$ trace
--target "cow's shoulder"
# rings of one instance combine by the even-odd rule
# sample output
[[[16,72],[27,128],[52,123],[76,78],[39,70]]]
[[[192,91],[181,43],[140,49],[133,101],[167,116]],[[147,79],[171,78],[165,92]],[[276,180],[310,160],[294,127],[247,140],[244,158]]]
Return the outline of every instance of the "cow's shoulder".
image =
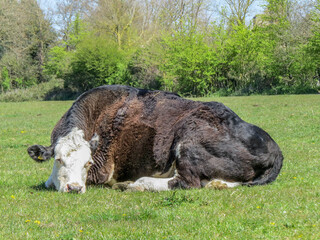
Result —
[[[217,117],[223,120],[230,120],[232,119],[234,121],[241,121],[240,117],[228,107],[223,104],[223,103],[211,101],[212,102],[202,102],[203,106],[204,106],[208,107],[213,114]]]
[[[137,89],[137,97],[141,98],[156,97],[159,99],[161,98],[174,99],[183,99],[177,93],[164,91],[158,90],[153,90],[141,89]]]
[[[121,85],[104,85],[92,89],[85,92],[77,98],[75,102],[79,102],[84,100],[86,101],[92,97],[102,95],[104,95],[108,93],[111,93],[119,97],[124,96],[122,95],[137,94],[138,91],[139,90],[133,87]]]

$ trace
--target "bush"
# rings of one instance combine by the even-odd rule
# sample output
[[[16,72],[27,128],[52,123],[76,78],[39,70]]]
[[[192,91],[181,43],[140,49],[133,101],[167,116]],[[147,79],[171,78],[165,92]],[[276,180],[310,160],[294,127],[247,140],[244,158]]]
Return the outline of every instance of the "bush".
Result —
[[[162,84],[166,90],[178,92],[183,95],[190,96],[203,96],[214,91],[214,82],[218,74],[216,70],[217,66],[220,62],[216,55],[214,49],[209,47],[205,42],[205,35],[197,33],[193,30],[184,29],[180,32],[176,32],[172,35],[169,35],[163,38],[163,45],[164,59],[160,66],[161,69],[164,73],[162,80]]]
[[[57,78],[61,78],[63,77],[65,73],[69,72],[70,59],[71,53],[69,55],[64,46],[55,46],[50,49],[48,56],[48,60],[44,66],[44,70],[45,74],[52,76],[56,76]]]
[[[115,44],[100,37],[92,37],[86,38],[79,44],[71,62],[71,72],[65,76],[65,86],[76,90],[83,91],[102,85],[109,84],[128,84],[128,76],[127,65],[128,61],[125,52],[117,47]]]
[[[69,90],[63,90],[64,85],[64,81],[60,79],[52,79],[51,81],[43,83],[24,89],[15,89],[7,92],[0,95],[0,102],[16,102],[29,101],[52,100],[62,100],[75,98],[78,94],[73,92]]]

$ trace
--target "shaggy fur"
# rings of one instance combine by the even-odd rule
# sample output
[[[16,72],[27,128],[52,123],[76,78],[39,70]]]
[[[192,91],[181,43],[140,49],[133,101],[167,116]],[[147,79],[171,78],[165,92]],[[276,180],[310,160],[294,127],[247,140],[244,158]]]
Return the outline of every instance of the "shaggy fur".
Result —
[[[84,139],[89,142],[91,146],[96,146],[97,150],[92,150],[94,163],[88,172],[87,183],[100,184],[128,181],[135,181],[142,177],[149,177],[168,173],[175,162],[176,175],[167,175],[168,179],[168,189],[181,188],[200,188],[202,182],[218,179],[228,182],[236,182],[246,185],[258,185],[270,183],[275,180],[282,166],[283,156],[278,146],[265,131],[240,119],[232,110],[220,103],[214,102],[198,102],[184,99],[175,94],[161,91],[151,91],[116,85],[96,88],[85,93],[76,100],[72,106],[56,125],[51,135],[52,145],[46,148],[40,145],[31,146],[28,151],[32,158],[39,161],[39,156],[45,155],[47,160],[49,154],[53,155],[57,154],[52,151],[60,138],[66,136],[72,129],[77,128],[83,131]]]

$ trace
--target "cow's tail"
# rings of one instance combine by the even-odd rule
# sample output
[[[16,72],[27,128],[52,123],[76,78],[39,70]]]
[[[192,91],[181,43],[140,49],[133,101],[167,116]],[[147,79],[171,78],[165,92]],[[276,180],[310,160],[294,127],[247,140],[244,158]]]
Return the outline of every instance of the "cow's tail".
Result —
[[[279,152],[274,155],[274,161],[272,166],[268,169],[261,175],[257,178],[250,182],[243,183],[242,185],[251,186],[260,185],[264,185],[273,182],[277,177],[282,167],[283,160],[283,156],[280,150],[279,151]]]

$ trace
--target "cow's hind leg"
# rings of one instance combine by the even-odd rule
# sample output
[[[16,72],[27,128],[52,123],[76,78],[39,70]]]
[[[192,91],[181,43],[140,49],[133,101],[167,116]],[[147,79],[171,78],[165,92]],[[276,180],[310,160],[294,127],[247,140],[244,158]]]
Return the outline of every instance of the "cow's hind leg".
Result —
[[[182,142],[177,145],[175,150],[176,154],[176,174],[174,178],[168,182],[169,189],[179,189],[198,188],[203,187],[216,189],[231,188],[241,185],[241,182],[236,182],[228,181],[222,178],[218,178],[218,176],[222,177],[226,175],[224,172],[225,170],[223,166],[224,162],[220,159],[211,155],[201,144],[186,142]]]
[[[178,189],[201,188],[201,176],[203,171],[202,169],[204,166],[203,162],[206,157],[204,153],[203,149],[199,148],[197,144],[191,143],[178,143],[175,150],[176,164],[176,173],[174,177],[168,183],[169,189]]]

